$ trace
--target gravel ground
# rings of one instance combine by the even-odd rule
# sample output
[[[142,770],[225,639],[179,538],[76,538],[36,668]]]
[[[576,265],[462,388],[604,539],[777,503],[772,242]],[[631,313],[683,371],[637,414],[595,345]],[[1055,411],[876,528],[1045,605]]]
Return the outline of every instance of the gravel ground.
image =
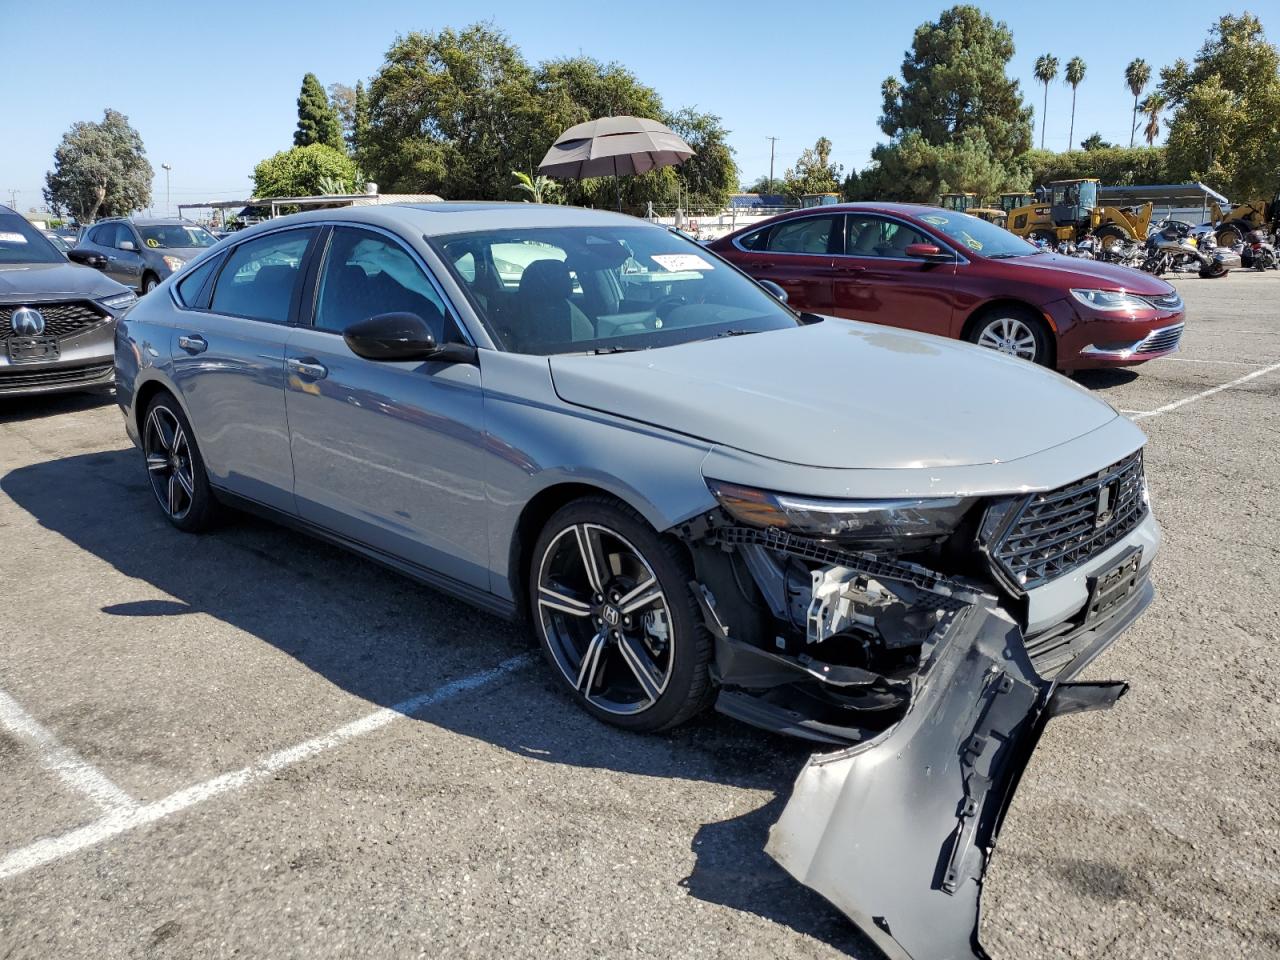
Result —
[[[159,519],[113,402],[73,397],[0,404],[0,573],[6,614],[0,619],[0,690],[88,766],[48,769],[29,740],[0,730],[0,958],[413,956],[872,957],[878,955],[825,901],[794,883],[760,851],[808,750],[712,715],[666,737],[631,737],[593,722],[561,697],[517,630],[334,549],[255,520],[239,519],[210,537],[185,537]],[[988,878],[983,943],[998,957],[1280,957],[1280,536],[1280,367],[1167,411],[1164,407],[1280,363],[1280,276],[1238,273],[1222,281],[1178,280],[1191,316],[1182,353],[1132,372],[1082,374],[1082,382],[1137,419],[1150,436],[1147,473],[1168,540],[1154,573],[1160,594],[1149,613],[1089,670],[1093,679],[1128,679],[1134,688],[1115,710],[1054,721],[1022,782]],[[441,691],[411,718],[383,711],[424,691]],[[501,672],[472,689],[465,679],[501,664]],[[111,784],[132,799],[113,806]]]

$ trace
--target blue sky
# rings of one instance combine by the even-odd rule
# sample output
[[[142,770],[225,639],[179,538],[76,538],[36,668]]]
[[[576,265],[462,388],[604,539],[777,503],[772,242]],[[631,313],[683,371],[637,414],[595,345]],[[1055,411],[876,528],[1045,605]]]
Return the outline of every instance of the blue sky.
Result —
[[[659,91],[668,107],[691,105],[723,116],[745,182],[768,171],[770,136],[778,136],[778,174],[820,135],[834,141],[836,162],[860,169],[878,140],[879,82],[898,69],[915,27],[950,4],[806,0],[799,4],[698,0],[680,3],[522,2],[459,5],[403,0],[293,4],[231,0],[201,5],[64,3],[0,0],[0,38],[4,39],[6,90],[0,108],[5,147],[0,153],[0,202],[8,203],[12,189],[22,211],[41,202],[40,189],[60,136],[75,120],[98,119],[107,105],[125,113],[140,132],[157,175],[154,192],[157,213],[166,202],[162,162],[172,165],[172,203],[248,196],[253,164],[291,143],[301,76],[311,70],[326,84],[371,77],[397,34],[490,20],[508,33],[531,62],[579,53],[622,63]],[[1010,68],[1036,109],[1036,144],[1043,90],[1032,82],[1032,63],[1039,53],[1085,57],[1089,72],[1078,94],[1075,141],[1097,130],[1108,140],[1128,144],[1131,102],[1122,80],[1123,65],[1138,55],[1156,67],[1195,54],[1216,16],[1237,8],[1180,0],[1150,3],[1000,2],[979,5],[1012,28],[1017,52]],[[1065,149],[1071,90],[1059,81],[1049,91],[1048,147]],[[1251,8],[1280,40],[1280,0],[1253,0]]]

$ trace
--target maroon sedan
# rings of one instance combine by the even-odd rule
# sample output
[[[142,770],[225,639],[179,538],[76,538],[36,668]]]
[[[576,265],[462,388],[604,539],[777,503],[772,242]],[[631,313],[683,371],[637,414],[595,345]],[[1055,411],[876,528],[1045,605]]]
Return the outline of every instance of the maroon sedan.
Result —
[[[1171,284],[1127,267],[1051,254],[977,217],[933,207],[892,203],[858,203],[795,211],[735,232],[710,244],[710,248],[754,277],[779,284],[797,310],[901,327],[965,340],[1061,370],[1134,365],[1177,350],[1184,323],[1184,303]]]

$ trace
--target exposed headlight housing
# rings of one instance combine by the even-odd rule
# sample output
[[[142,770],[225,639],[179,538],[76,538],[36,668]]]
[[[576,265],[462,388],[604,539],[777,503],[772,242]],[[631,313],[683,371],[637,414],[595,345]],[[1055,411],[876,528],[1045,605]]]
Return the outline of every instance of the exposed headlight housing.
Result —
[[[162,259],[171,272],[177,272],[185,265],[186,261],[179,257],[168,255],[164,255]]]
[[[1145,298],[1122,291],[1117,291],[1086,289],[1072,289],[1071,294],[1078,301],[1095,310],[1113,312],[1131,312],[1150,309],[1151,305]]]
[[[899,553],[921,548],[951,535],[975,500],[968,498],[932,498],[845,500],[814,498],[772,492],[709,479],[709,488],[724,509],[738,522],[757,527],[776,527],[819,538],[853,541],[868,547],[892,547]]]
[[[103,305],[113,310],[122,310],[133,304],[138,299],[135,293],[131,291],[127,291],[122,293],[103,298],[99,302]]]

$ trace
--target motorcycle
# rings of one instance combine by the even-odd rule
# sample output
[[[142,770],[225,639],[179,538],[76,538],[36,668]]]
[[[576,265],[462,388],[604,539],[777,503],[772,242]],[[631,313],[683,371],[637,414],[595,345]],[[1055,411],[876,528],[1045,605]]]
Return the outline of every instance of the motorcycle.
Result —
[[[1083,259],[1096,259],[1099,252],[1099,245],[1097,239],[1091,235],[1082,238],[1075,246],[1074,255]]]
[[[1239,266],[1240,258],[1228,248],[1219,248],[1209,234],[1198,244],[1190,235],[1190,230],[1183,224],[1172,222],[1159,231],[1151,234],[1146,242],[1146,256],[1141,265],[1143,271],[1159,276],[1171,271],[1182,272],[1189,268],[1197,270],[1199,276],[1204,279],[1224,277],[1233,266]]]
[[[1280,270],[1280,265],[1275,248],[1265,232],[1261,230],[1253,230],[1248,236],[1246,246],[1250,253],[1248,265],[1260,272],[1269,269]]]

